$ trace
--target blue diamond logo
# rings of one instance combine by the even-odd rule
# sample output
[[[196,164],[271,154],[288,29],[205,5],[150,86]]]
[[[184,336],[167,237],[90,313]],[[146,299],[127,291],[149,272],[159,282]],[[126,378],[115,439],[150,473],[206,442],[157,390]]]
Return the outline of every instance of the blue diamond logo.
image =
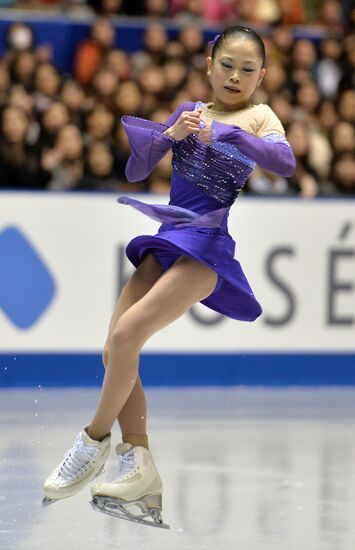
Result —
[[[8,227],[0,233],[0,307],[13,324],[21,329],[28,329],[34,325],[49,306],[55,295],[56,291],[55,281],[48,268],[33,245],[20,230],[15,227]]]

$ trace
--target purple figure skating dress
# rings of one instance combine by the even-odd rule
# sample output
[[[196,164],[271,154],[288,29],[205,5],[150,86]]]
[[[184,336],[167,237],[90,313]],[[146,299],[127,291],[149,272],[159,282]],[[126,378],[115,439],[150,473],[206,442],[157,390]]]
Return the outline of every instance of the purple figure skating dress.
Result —
[[[189,102],[181,105],[169,118],[165,124],[155,123],[132,116],[123,116],[122,122],[128,137],[132,153],[127,163],[126,174],[129,181],[138,181],[147,177],[154,167],[170,148],[173,152],[170,200],[168,205],[150,204],[122,195],[117,202],[127,204],[161,223],[157,234],[137,236],[127,244],[126,255],[136,268],[149,251],[153,254],[165,271],[181,256],[188,256],[205,264],[218,273],[218,280],[214,291],[200,303],[235,320],[253,321],[261,314],[262,309],[251,288],[239,262],[234,258],[235,242],[229,233],[227,223],[230,208],[257,162],[270,170],[271,161],[273,171],[287,175],[294,170],[294,157],[292,151],[283,135],[274,133],[264,139],[256,138],[238,127],[213,121],[212,126],[212,145],[207,144],[191,133],[187,138],[177,141],[162,133],[175,122],[182,111],[193,110],[206,104]],[[281,146],[275,155],[275,144]]]

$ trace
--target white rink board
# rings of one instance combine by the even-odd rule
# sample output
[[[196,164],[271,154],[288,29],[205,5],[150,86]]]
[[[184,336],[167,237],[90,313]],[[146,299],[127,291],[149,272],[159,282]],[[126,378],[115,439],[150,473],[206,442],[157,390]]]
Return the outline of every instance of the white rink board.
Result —
[[[230,234],[237,240],[236,254],[264,311],[263,315],[252,324],[224,318],[200,304],[194,307],[195,316],[187,313],[173,324],[152,337],[143,348],[147,351],[176,352],[212,351],[219,352],[259,352],[320,351],[355,352],[355,200],[246,199],[242,197],[232,206],[229,221]],[[128,206],[115,203],[117,195],[105,194],[19,193],[1,192],[0,197],[0,237],[8,227],[15,227],[32,243],[54,277],[57,292],[50,305],[33,325],[25,329],[15,325],[0,307],[0,352],[23,352],[60,351],[96,352],[103,346],[110,317],[122,279],[119,271],[127,278],[134,268],[122,252],[131,238],[143,234],[156,234],[159,224]],[[153,203],[167,203],[168,196],[138,195],[138,199]],[[8,260],[0,255],[0,286],[1,282],[1,263]]]

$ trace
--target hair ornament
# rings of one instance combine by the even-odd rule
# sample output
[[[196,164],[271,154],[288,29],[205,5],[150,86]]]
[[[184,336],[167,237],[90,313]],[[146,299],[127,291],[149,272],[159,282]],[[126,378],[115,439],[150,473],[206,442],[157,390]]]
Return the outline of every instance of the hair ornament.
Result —
[[[222,34],[216,34],[212,40],[208,41],[208,45],[213,47],[221,35]]]

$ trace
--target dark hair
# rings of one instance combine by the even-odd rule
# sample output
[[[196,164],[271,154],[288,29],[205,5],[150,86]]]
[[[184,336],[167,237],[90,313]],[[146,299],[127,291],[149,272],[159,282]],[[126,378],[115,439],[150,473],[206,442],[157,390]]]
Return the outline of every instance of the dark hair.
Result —
[[[263,41],[261,37],[256,32],[251,29],[247,27],[241,26],[234,26],[229,28],[228,28],[221,34],[220,34],[213,46],[211,56],[213,61],[219,49],[222,48],[226,41],[230,39],[243,38],[251,40],[254,42],[258,50],[258,52],[262,60],[262,65],[264,68],[266,55],[265,50],[265,46]]]

